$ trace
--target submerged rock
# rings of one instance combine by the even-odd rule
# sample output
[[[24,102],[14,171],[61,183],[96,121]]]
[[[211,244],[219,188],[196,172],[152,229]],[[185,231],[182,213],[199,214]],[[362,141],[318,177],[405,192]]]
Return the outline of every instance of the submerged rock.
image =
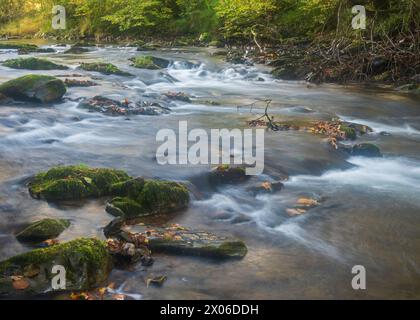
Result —
[[[63,219],[44,219],[39,221],[38,221],[31,224],[23,230],[16,235],[17,239],[22,242],[40,242],[49,239],[55,238],[59,236],[62,232],[70,226],[70,221]]]
[[[147,69],[154,70],[167,68],[170,64],[171,63],[168,59],[159,58],[151,56],[138,56],[140,57],[135,57],[130,59],[133,63],[133,67],[144,69]]]
[[[237,167],[226,165],[221,165],[216,168],[212,170],[209,176],[209,180],[211,185],[216,186],[222,184],[235,184],[239,183],[244,182],[250,177],[246,175],[246,169],[243,167]]]
[[[183,184],[169,181],[149,180],[145,180],[141,178],[115,184],[110,189],[111,194],[119,195],[107,204],[106,211],[114,216],[135,217],[157,214],[164,214],[182,210],[188,206],[190,199],[188,190]]]
[[[350,151],[350,154],[354,156],[375,157],[382,157],[381,151],[380,151],[379,147],[373,144],[369,143],[362,143],[353,146]]]
[[[69,79],[66,78],[64,82],[67,87],[88,87],[97,86],[98,84],[94,82],[89,80],[85,80]]]
[[[17,69],[42,70],[67,70],[68,68],[67,66],[59,65],[44,59],[35,58],[31,57],[31,58],[10,59],[3,62],[3,65],[10,68]]]
[[[121,71],[119,68],[114,65],[110,63],[81,63],[80,68],[86,71],[92,71],[101,73],[107,75],[131,76],[131,74],[127,72]]]
[[[42,75],[27,75],[22,77],[9,81],[0,85],[0,93],[4,94],[4,95],[17,100],[30,100],[45,103],[52,102],[61,99],[66,92],[66,88],[64,84],[61,80],[54,77]]]
[[[10,295],[21,294],[44,294],[53,291],[52,286],[52,278],[57,275],[52,273],[53,266],[60,265],[65,268],[66,290],[88,290],[104,284],[107,280],[112,267],[112,260],[110,255],[107,250],[106,244],[102,241],[95,239],[80,238],[66,243],[56,245],[46,248],[38,249],[22,254],[13,257],[0,263],[0,294],[6,294]]]
[[[154,116],[169,113],[169,109],[163,107],[159,104],[145,101],[135,102],[131,102],[127,100],[123,102],[118,101],[104,97],[100,96],[96,96],[94,97],[83,101],[79,104],[79,108],[84,108],[90,111],[103,113],[107,115],[114,116],[144,115]]]
[[[77,166],[55,167],[46,172],[37,174],[33,180],[29,184],[29,192],[31,196],[37,199],[44,199],[48,201],[75,200],[91,197],[96,197],[109,195],[110,185],[131,179],[125,172],[119,170],[98,168],[92,168],[82,165]]]

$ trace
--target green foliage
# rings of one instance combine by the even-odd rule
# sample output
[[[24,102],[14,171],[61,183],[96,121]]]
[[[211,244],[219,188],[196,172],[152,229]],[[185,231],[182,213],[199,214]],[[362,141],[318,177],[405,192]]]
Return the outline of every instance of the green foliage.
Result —
[[[58,65],[45,59],[34,58],[32,57],[30,58],[24,58],[12,59],[6,60],[3,64],[4,66],[16,69],[42,70],[65,70],[69,68],[67,67],[62,65]]]
[[[62,36],[127,36],[135,38],[169,38],[177,40],[181,37],[192,37],[205,43],[215,40],[227,40],[231,42],[273,42],[286,39],[313,39],[322,33],[333,34],[337,32],[356,39],[361,35],[384,37],[386,33],[391,35],[401,32],[418,29],[420,22],[420,3],[415,0],[361,0],[357,2],[350,0],[173,0],[63,0],[59,3],[66,8],[67,18],[67,30],[51,30],[51,8],[55,4],[53,0],[0,0],[0,33],[13,29],[24,31],[30,17],[32,21],[42,24],[36,28],[32,25],[30,29]],[[367,30],[355,32],[351,27],[352,14],[350,9],[356,4],[365,5],[367,12]]]

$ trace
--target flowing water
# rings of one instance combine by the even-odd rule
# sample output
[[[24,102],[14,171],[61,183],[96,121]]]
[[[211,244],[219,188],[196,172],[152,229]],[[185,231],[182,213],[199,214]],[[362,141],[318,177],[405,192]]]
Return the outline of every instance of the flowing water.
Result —
[[[141,53],[132,48],[109,45],[93,49],[88,53],[80,55],[61,54],[66,48],[54,47],[60,51],[55,54],[36,54],[70,67],[75,70],[31,72],[54,75],[77,73],[92,77],[101,86],[69,89],[64,102],[51,105],[20,104],[0,106],[0,260],[31,249],[16,241],[13,233],[29,222],[48,217],[64,217],[72,220],[72,226],[58,238],[63,241],[82,236],[103,237],[102,228],[114,218],[103,210],[106,199],[86,201],[79,205],[70,204],[56,205],[31,199],[25,186],[27,179],[36,173],[54,166],[84,163],[93,166],[125,169],[130,175],[195,182],[198,189],[210,167],[185,165],[159,166],[156,161],[156,132],[164,128],[177,130],[179,121],[187,119],[189,128],[246,128],[246,122],[262,113],[264,105],[258,104],[255,108],[243,107],[259,99],[273,99],[269,113],[280,119],[328,119],[336,117],[371,126],[376,131],[360,141],[371,141],[378,145],[384,154],[383,158],[346,157],[330,148],[322,137],[299,131],[265,132],[265,173],[240,186],[227,186],[217,191],[204,190],[202,197],[195,197],[189,210],[169,216],[169,222],[223,234],[231,234],[244,240],[249,248],[249,254],[243,260],[223,262],[190,257],[155,255],[155,264],[148,269],[139,265],[127,270],[113,270],[110,281],[115,282],[118,293],[127,292],[131,298],[146,299],[235,299],[420,298],[420,103],[415,98],[384,89],[364,89],[356,86],[314,85],[274,80],[262,66],[248,67],[228,64],[212,56],[207,49],[163,49],[150,54],[176,61],[167,71],[138,70],[129,66],[128,59]],[[157,117],[145,116],[111,117],[78,109],[76,99],[100,94],[115,99],[130,99],[158,98],[167,91],[184,92],[201,100],[217,101],[220,106],[170,101],[171,114]],[[80,62],[91,62],[100,60],[113,63],[136,77],[107,76],[77,69]],[[245,191],[248,186],[256,181],[278,180],[287,176],[285,188],[279,193],[254,197]],[[285,212],[302,196],[323,198],[321,205],[298,217],[289,217]],[[367,291],[354,291],[351,286],[353,265],[363,265],[367,271]],[[149,275],[163,275],[169,277],[162,288],[147,288],[145,280]],[[13,70],[0,66],[0,83],[30,72],[23,70]],[[17,57],[15,50],[1,50],[0,60]]]

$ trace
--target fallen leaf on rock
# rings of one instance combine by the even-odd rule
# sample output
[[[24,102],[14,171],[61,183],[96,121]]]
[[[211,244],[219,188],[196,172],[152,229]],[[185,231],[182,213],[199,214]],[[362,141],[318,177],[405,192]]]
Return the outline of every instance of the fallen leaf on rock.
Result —
[[[319,204],[317,200],[309,198],[300,198],[297,200],[297,204],[300,205],[309,207],[312,206],[317,206]]]
[[[12,276],[12,283],[13,287],[17,290],[23,290],[27,289],[30,285],[29,281],[23,277],[21,276]]]
[[[39,266],[32,264],[28,265],[24,268],[24,276],[28,278],[32,278],[36,276],[40,273],[40,269]]]
[[[42,244],[43,246],[48,247],[55,245],[59,243],[59,240],[55,239],[49,239],[42,242]]]
[[[160,276],[156,277],[148,278],[146,281],[146,286],[149,287],[151,285],[162,286],[165,281],[166,281],[167,277],[165,276]]]
[[[290,209],[286,209],[286,213],[290,216],[298,216],[303,214],[306,213],[306,210],[302,209],[292,209],[288,208]]]

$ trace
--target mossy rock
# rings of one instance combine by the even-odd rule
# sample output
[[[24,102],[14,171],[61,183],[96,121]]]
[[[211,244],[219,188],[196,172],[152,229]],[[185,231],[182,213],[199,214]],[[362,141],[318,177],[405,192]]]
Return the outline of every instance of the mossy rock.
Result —
[[[42,70],[65,70],[69,68],[67,66],[59,65],[45,59],[40,59],[31,57],[31,58],[10,59],[3,62],[3,65],[10,68],[17,69]]]
[[[129,59],[133,62],[133,66],[137,68],[154,70],[166,68],[170,65],[170,61],[162,58],[159,58],[151,56],[139,56]]]
[[[92,71],[97,72],[108,75],[130,76],[131,74],[120,70],[119,68],[114,65],[110,63],[82,63],[80,67],[82,69],[86,71]]]
[[[382,154],[379,147],[374,144],[368,143],[360,143],[362,144],[357,144],[352,147],[350,151],[351,155],[354,156],[375,157],[382,157]]]
[[[51,48],[22,48],[18,49],[18,54],[21,55],[26,55],[32,53],[55,53],[56,51],[55,49]]]
[[[344,133],[346,139],[353,140],[355,140],[357,138],[357,134],[355,129],[345,125],[341,125],[340,127],[340,131]]]
[[[57,275],[52,273],[52,268],[57,265],[65,267],[66,285],[66,291],[74,291],[89,290],[105,284],[112,268],[112,259],[107,249],[105,242],[95,239],[81,238],[69,242],[52,246],[47,248],[39,249],[15,256],[7,260],[0,262],[0,294],[5,295],[12,295],[25,294],[29,295],[44,294],[53,291],[52,287],[52,278]],[[12,276],[21,276],[27,284],[27,288],[20,290],[14,289]]]
[[[55,238],[59,236],[62,232],[70,226],[69,220],[63,219],[44,219],[39,221],[38,221],[31,224],[23,230],[16,235],[17,239],[22,242],[40,242],[49,239]]]
[[[36,75],[30,74],[7,82],[0,85],[0,93],[4,94],[4,95],[17,100],[32,101],[46,103],[55,101],[61,99],[66,92],[66,88],[64,84],[61,80],[54,77],[43,75]]]
[[[247,253],[247,247],[244,242],[236,238],[228,236],[221,236],[205,231],[197,230],[193,230],[177,225],[164,228],[135,225],[130,227],[129,232],[140,233],[147,237],[149,249],[153,252],[181,255],[200,256],[215,258],[243,258]],[[120,237],[125,238],[124,234],[125,230],[123,226]]]
[[[81,54],[89,52],[89,49],[84,48],[82,47],[72,46],[71,48],[65,51],[64,50],[64,54]]]
[[[78,166],[57,167],[51,169],[47,172],[38,174],[29,184],[29,191],[32,197],[49,201],[76,200],[91,197],[96,197],[109,195],[109,187],[113,184],[131,179],[125,172],[119,170],[100,168],[92,168],[81,165]]]
[[[110,189],[113,194],[119,195],[119,197],[113,199],[107,206],[107,212],[116,216],[133,217],[155,214],[163,214],[177,211],[185,208],[188,206],[190,199],[188,190],[183,184],[169,181],[147,180],[142,180],[137,179],[113,185]]]
[[[246,175],[246,168],[241,166],[237,166],[221,165],[214,169],[213,169],[209,176],[209,181],[211,185],[216,186],[223,184],[235,184],[239,183],[244,182],[250,177]]]
[[[28,44],[11,43],[1,43],[0,41],[0,49],[18,49],[35,50],[39,49],[36,45]]]

